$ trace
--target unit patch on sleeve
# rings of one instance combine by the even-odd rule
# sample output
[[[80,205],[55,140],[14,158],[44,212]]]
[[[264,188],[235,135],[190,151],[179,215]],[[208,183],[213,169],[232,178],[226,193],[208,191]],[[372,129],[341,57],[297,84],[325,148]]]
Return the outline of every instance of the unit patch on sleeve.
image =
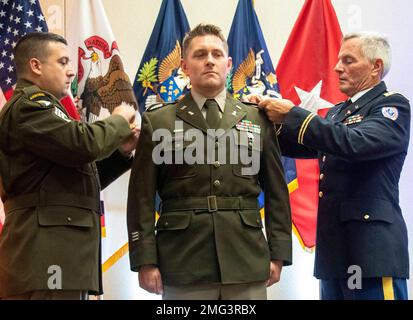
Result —
[[[394,121],[397,120],[398,116],[398,111],[396,107],[383,107],[382,109],[382,113],[384,117],[388,118]]]

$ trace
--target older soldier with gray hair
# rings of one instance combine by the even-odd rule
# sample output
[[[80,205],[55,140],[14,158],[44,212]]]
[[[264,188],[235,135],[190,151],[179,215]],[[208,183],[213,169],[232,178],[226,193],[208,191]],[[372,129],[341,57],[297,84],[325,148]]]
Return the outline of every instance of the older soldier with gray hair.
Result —
[[[319,202],[315,266],[315,276],[321,280],[321,299],[407,299],[407,289],[406,280],[409,276],[409,265],[407,231],[399,204],[398,182],[409,144],[410,120],[410,106],[408,100],[399,93],[388,91],[382,79],[389,71],[391,62],[391,50],[387,39],[377,33],[361,32],[346,35],[343,39],[335,70],[339,77],[339,89],[348,96],[348,100],[333,107],[324,119],[294,104],[288,100],[251,97],[274,123],[282,124],[278,138],[284,155],[299,158],[319,158],[320,165]]]

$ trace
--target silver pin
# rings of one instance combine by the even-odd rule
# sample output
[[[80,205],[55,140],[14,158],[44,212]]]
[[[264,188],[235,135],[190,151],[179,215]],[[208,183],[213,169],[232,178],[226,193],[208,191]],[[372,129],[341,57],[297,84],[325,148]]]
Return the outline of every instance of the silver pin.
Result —
[[[242,109],[240,106],[236,105],[236,109],[237,107],[239,110],[243,110]]]
[[[181,110],[184,110],[188,107],[185,105],[181,107]]]
[[[192,116],[195,114],[191,111],[188,111],[188,114]]]

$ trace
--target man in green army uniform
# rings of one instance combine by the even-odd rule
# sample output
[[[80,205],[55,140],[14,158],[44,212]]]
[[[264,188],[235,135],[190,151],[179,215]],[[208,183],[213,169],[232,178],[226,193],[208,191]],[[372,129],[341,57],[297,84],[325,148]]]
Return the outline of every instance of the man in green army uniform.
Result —
[[[59,100],[67,94],[74,73],[69,60],[66,40],[58,35],[47,33],[32,33],[23,37],[16,46],[14,53],[18,80],[14,94],[0,112],[0,191],[6,214],[5,222],[0,238],[0,299],[85,299],[88,293],[101,293],[100,228],[100,190],[129,168],[132,160],[127,154],[135,148],[138,133],[129,127],[135,116],[134,108],[126,105],[117,107],[108,119],[89,124],[71,120]],[[110,172],[103,171],[110,168]]]
[[[187,34],[183,42],[182,70],[191,78],[192,91],[177,103],[153,106],[143,114],[142,130],[130,177],[127,212],[131,270],[139,272],[139,285],[151,293],[163,294],[163,299],[266,299],[266,288],[279,280],[282,266],[292,264],[291,218],[287,186],[284,179],[279,148],[274,127],[257,107],[244,104],[232,98],[225,89],[226,78],[232,64],[226,40],[217,26],[200,24]],[[257,199],[261,189],[265,192],[265,237]],[[249,154],[258,154],[258,169],[252,161],[250,168],[240,157],[245,151]],[[157,191],[161,199],[160,217],[155,226],[155,198]],[[208,161],[192,161],[194,157],[198,160],[208,157]],[[224,151],[224,161],[220,158],[222,147]],[[190,137],[199,137],[194,143]],[[168,161],[168,156],[172,156],[172,162]]]

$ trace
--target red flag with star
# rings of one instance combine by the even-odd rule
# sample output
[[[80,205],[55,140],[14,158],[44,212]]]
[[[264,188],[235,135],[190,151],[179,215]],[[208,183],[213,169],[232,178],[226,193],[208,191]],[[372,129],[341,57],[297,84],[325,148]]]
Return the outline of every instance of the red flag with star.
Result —
[[[291,33],[278,64],[276,71],[282,97],[292,101],[297,105],[324,116],[330,107],[346,98],[338,89],[338,75],[333,71],[341,44],[342,34],[338,20],[330,0],[306,0]],[[296,163],[298,183],[298,188],[290,194],[294,230],[298,236],[302,245],[307,248],[315,247],[316,222],[318,202],[318,191],[319,169],[317,160],[305,160],[297,159]]]

